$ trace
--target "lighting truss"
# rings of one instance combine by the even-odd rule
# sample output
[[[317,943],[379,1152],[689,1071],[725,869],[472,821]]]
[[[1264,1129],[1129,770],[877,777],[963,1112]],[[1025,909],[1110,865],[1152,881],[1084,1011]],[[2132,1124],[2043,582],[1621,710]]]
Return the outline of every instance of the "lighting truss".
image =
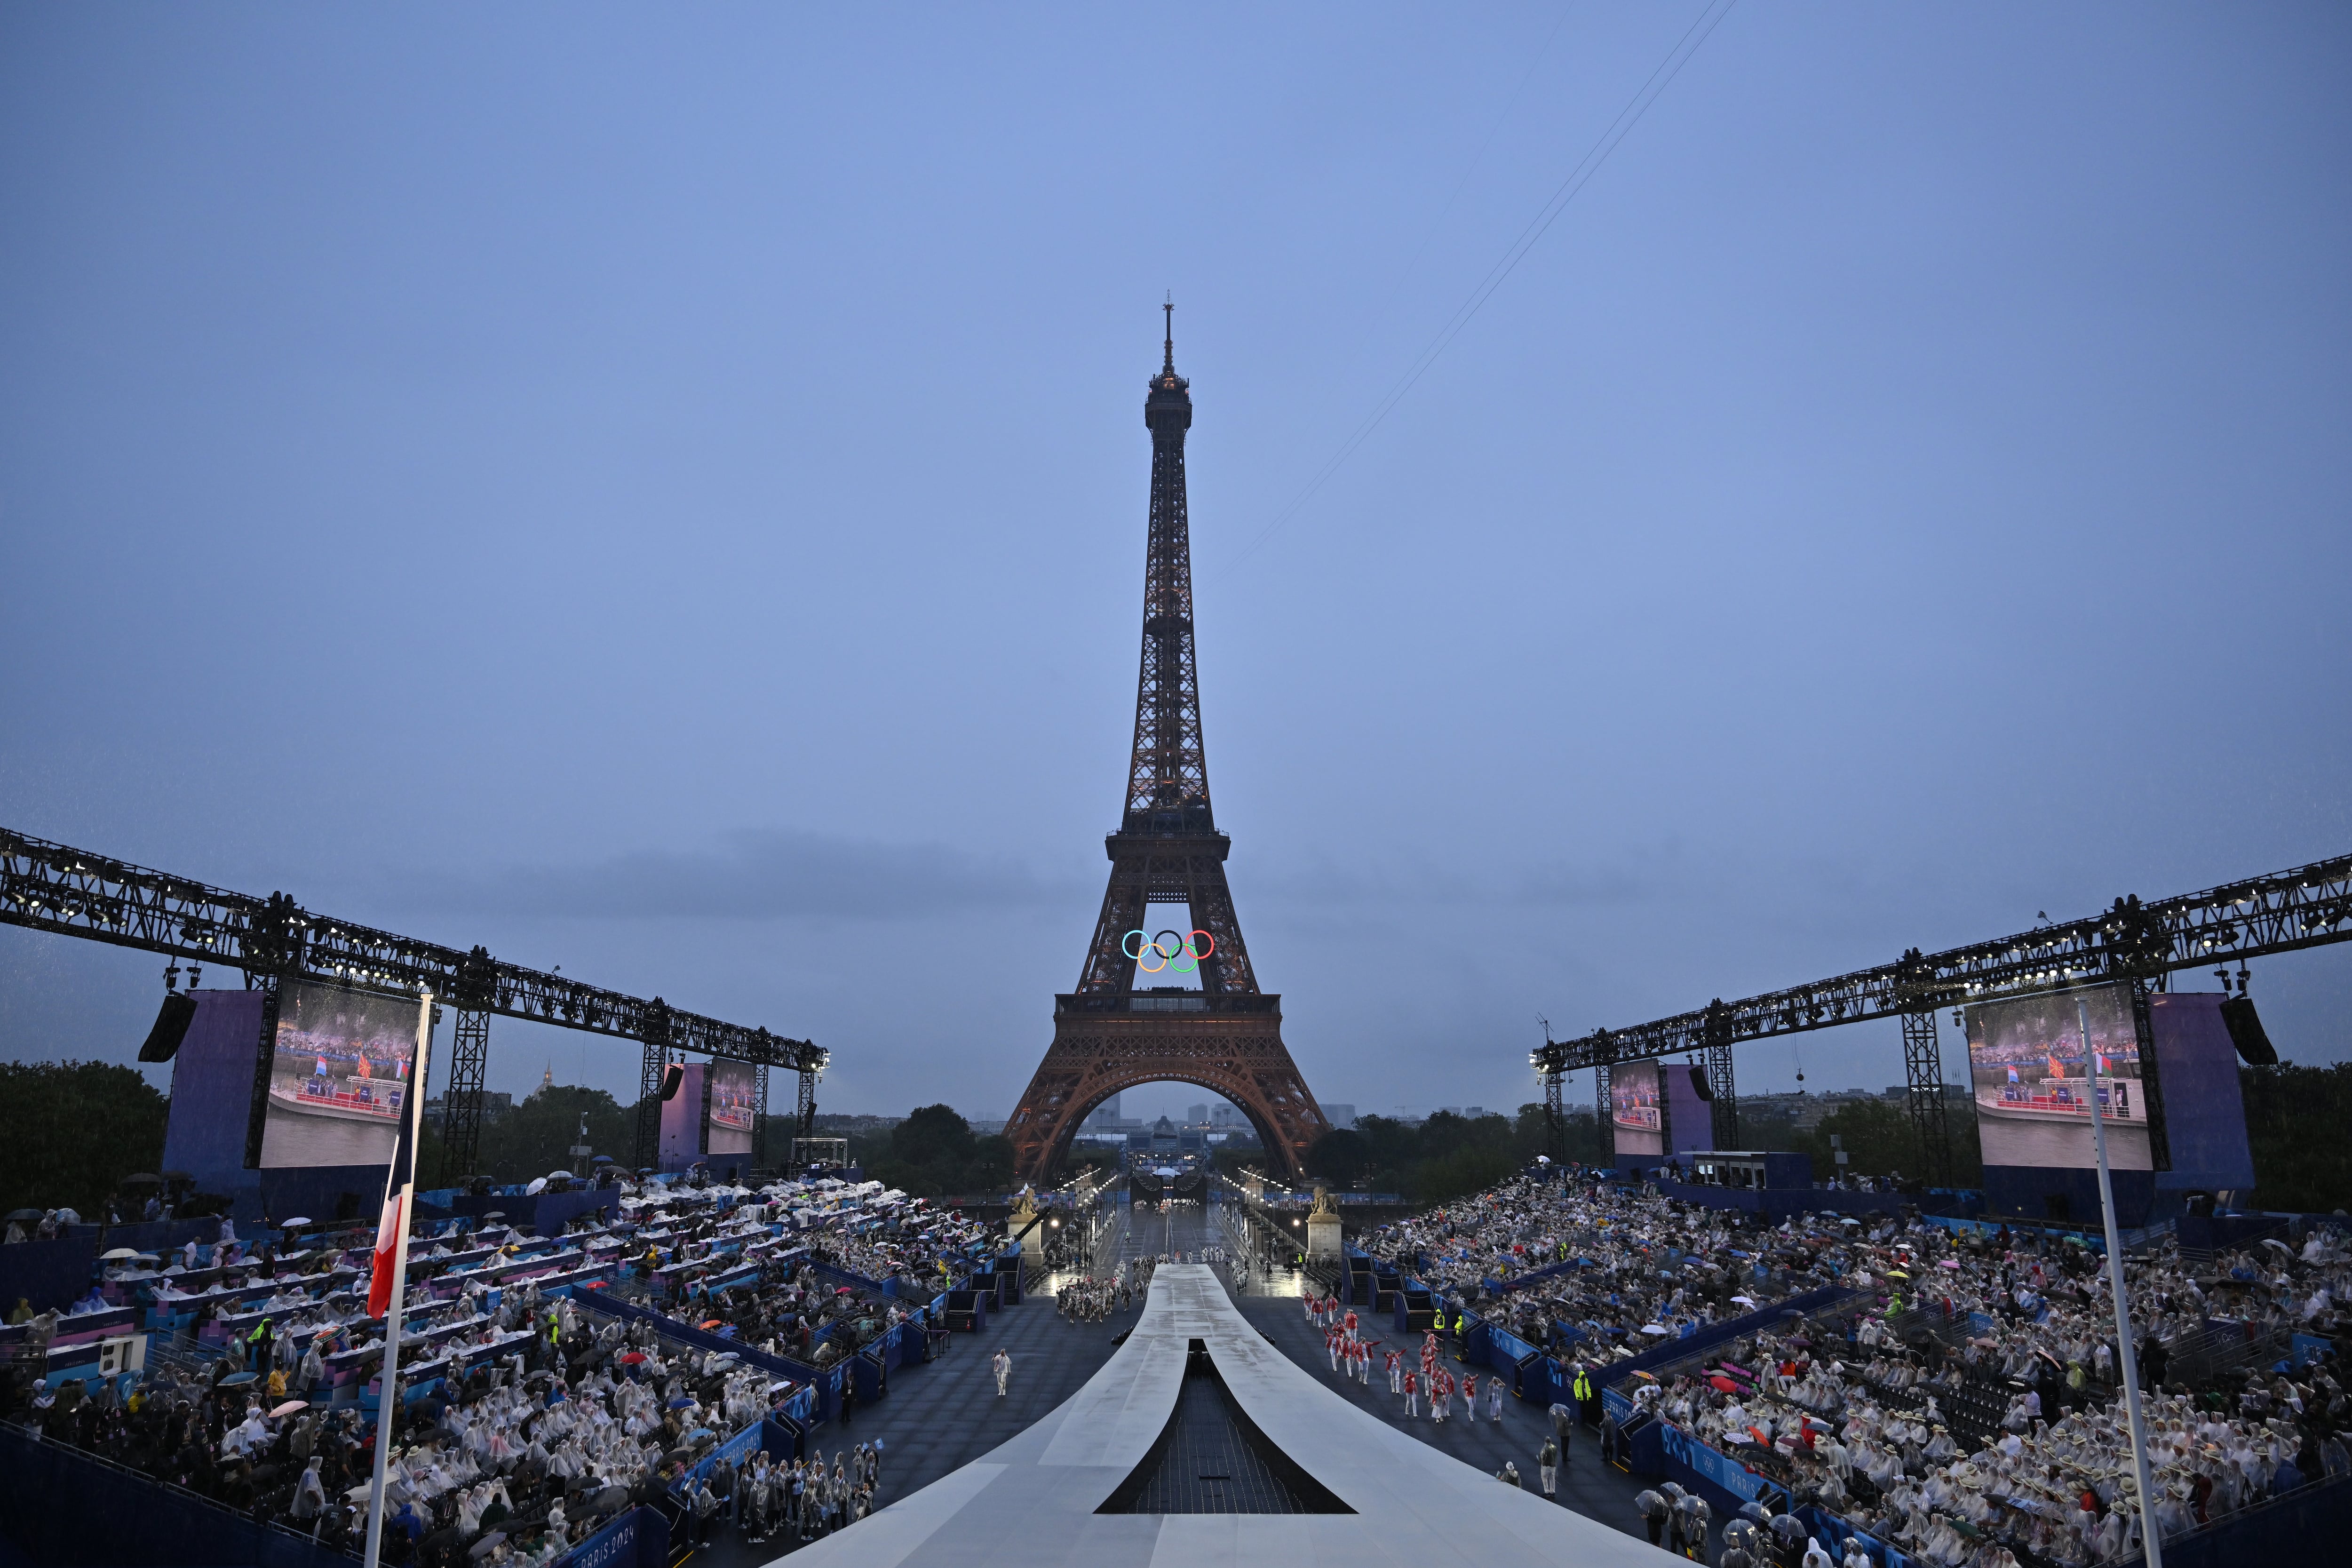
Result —
[[[2144,983],[2170,971],[2204,966],[2219,957],[2257,958],[2352,940],[2352,854],[2156,902],[2124,897],[2100,914],[1934,954],[1912,950],[1891,964],[1700,1009],[1620,1030],[1598,1029],[1585,1037],[1547,1043],[1529,1058],[1539,1072],[1557,1073],[1704,1049],[1707,1047],[1965,1005],[1991,995],[2126,979]]]
[[[252,984],[263,979],[295,978],[338,982],[366,989],[411,994],[429,987],[444,1004],[464,1011],[500,1015],[643,1042],[660,1041],[670,1053],[727,1058],[813,1075],[830,1058],[821,1047],[670,1007],[662,998],[643,999],[496,960],[478,945],[467,952],[307,911],[283,892],[258,899],[0,828],[0,922],[240,968]]]

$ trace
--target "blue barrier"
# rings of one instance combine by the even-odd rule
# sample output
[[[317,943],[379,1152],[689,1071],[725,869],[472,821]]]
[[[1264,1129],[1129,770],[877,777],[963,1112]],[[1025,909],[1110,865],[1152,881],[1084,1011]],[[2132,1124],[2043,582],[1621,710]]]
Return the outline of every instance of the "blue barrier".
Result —
[[[1516,1275],[1507,1279],[1490,1282],[1490,1288],[1500,1293],[1507,1293],[1549,1279],[1556,1278],[1573,1270],[1580,1266],[1580,1259],[1570,1258]]]
[[[578,1544],[556,1563],[555,1568],[666,1568],[668,1540],[667,1521],[657,1510],[638,1507],[627,1510]]]
[[[1827,1286],[1792,1297],[1754,1312],[1710,1324],[1690,1335],[1669,1339],[1628,1359],[1609,1363],[1597,1370],[1607,1384],[1613,1384],[1634,1373],[1676,1362],[1761,1330],[1770,1329],[1790,1313],[1808,1316],[1864,1295],[1863,1291],[1834,1286]]]
[[[0,1509],[0,1537],[29,1561],[56,1568],[143,1568],[165,1557],[178,1563],[249,1564],[256,1568],[351,1568],[352,1559],[276,1526],[265,1525],[190,1491],[163,1485],[134,1470],[0,1426],[0,1474],[7,1477],[7,1495],[16,1500],[39,1500]]]
[[[94,1232],[88,1236],[70,1236],[47,1241],[34,1240],[0,1247],[0,1316],[14,1310],[21,1297],[36,1312],[64,1309],[88,1290],[96,1263],[97,1248]]]

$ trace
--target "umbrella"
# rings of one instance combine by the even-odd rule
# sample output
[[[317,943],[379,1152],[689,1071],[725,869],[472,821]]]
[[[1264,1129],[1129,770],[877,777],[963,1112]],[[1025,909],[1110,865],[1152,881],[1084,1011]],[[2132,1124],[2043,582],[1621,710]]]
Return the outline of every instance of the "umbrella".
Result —
[[[238,1386],[257,1381],[257,1374],[251,1372],[245,1372],[231,1374],[222,1379],[222,1386]]]
[[[467,1553],[469,1558],[484,1557],[507,1539],[506,1532],[494,1531],[486,1534],[469,1548]]]
[[[100,1255],[100,1261],[115,1261],[138,1258],[140,1254],[131,1247],[116,1247]]]
[[[37,1221],[44,1217],[44,1211],[37,1208],[21,1208],[7,1214],[5,1217],[5,1222]]]
[[[1709,1379],[1712,1387],[1727,1394],[1735,1394],[1738,1392],[1738,1385],[1730,1378],[1718,1374]]]
[[[279,1222],[278,1228],[286,1230],[292,1230],[310,1226],[315,1222],[309,1216],[297,1216]]]
[[[1744,1305],[1753,1309],[1757,1308],[1759,1304],[1753,1298],[1746,1295],[1736,1295],[1731,1298],[1732,1302]]]
[[[154,1173],[138,1173],[121,1177],[121,1184],[126,1186],[161,1184],[162,1178]]]
[[[487,1220],[499,1220],[507,1217],[504,1211],[489,1211],[483,1217]]]
[[[614,1157],[607,1155],[599,1155],[594,1157],[593,1163],[599,1164],[610,1164],[615,1163]]]
[[[546,1180],[562,1179],[568,1180],[573,1178],[573,1173],[567,1170],[557,1170],[548,1173]]]
[[[2284,1252],[2292,1252],[2292,1248],[2285,1242],[2274,1237],[2265,1237],[2263,1244],[2276,1247]]]
[[[1646,1334],[1662,1335],[1670,1331],[1664,1325],[1654,1322],[1643,1326],[1640,1331]]]
[[[297,1399],[286,1402],[269,1412],[270,1418],[278,1418],[308,1407],[308,1401]]]

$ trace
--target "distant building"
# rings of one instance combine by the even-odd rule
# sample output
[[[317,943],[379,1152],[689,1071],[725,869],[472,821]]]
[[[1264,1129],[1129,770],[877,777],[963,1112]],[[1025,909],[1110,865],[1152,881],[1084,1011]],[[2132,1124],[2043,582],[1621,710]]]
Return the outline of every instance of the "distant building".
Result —
[[[1211,1125],[1221,1130],[1231,1130],[1244,1121],[1237,1110],[1230,1104],[1221,1103],[1211,1107]]]
[[[485,1091],[482,1095],[482,1110],[485,1118],[493,1118],[509,1113],[514,1109],[512,1093]],[[422,1110],[423,1120],[428,1125],[440,1128],[446,1121],[446,1104],[445,1097],[434,1097],[426,1100]]]
[[[1209,1121],[1209,1107],[1205,1102],[1189,1106],[1187,1112],[1187,1125],[1200,1127],[1207,1125]]]
[[[1474,1105],[1465,1108],[1462,1112],[1465,1117],[1475,1119],[1486,1114],[1484,1107]]]
[[[1087,1126],[1098,1130],[1112,1130],[1120,1126],[1120,1095],[1115,1091],[1088,1115]]]
[[[1356,1121],[1356,1107],[1353,1103],[1333,1102],[1324,1102],[1322,1108],[1327,1120],[1334,1129],[1352,1129]]]
[[[1453,1106],[1442,1106],[1437,1109],[1442,1113],[1460,1116],[1463,1112],[1463,1108],[1457,1104]]]

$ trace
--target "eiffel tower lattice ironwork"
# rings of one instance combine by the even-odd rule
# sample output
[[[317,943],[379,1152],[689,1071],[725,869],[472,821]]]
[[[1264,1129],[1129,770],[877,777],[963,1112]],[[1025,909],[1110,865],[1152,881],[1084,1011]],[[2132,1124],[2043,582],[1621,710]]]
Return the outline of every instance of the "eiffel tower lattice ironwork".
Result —
[[[1227,1098],[1249,1118],[1270,1157],[1294,1174],[1328,1124],[1281,1039],[1280,996],[1259,992],[1223,869],[1231,840],[1215,826],[1204,758],[1193,630],[1184,447],[1192,415],[1188,381],[1174,371],[1171,304],[1162,367],[1150,381],[1144,413],[1152,451],[1140,667],[1133,749],[1122,824],[1106,841],[1112,869],[1076,990],[1055,997],[1055,1038],[1006,1128],[1021,1176],[1034,1181],[1055,1171],[1087,1114],[1115,1092],[1150,1081],[1179,1079]],[[1189,932],[1171,932],[1197,951],[1198,989],[1136,985],[1140,960],[1160,926],[1150,909],[1187,905]]]

